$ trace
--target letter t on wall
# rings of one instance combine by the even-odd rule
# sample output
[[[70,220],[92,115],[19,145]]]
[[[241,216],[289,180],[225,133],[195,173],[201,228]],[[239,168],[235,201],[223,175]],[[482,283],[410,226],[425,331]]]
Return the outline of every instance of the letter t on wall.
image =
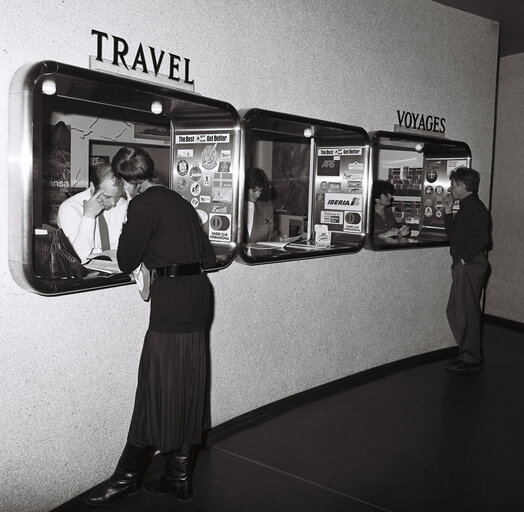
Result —
[[[108,38],[108,34],[92,29],[91,34],[97,36],[97,51],[96,60],[101,61],[103,61],[102,54],[103,38],[109,39]]]

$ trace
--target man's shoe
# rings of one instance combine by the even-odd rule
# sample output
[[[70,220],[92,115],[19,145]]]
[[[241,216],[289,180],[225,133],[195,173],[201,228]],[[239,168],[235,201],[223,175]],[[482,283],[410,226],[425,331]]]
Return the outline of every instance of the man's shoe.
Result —
[[[481,363],[468,363],[464,361],[460,360],[456,360],[448,363],[445,370],[452,372],[479,372],[481,369]]]

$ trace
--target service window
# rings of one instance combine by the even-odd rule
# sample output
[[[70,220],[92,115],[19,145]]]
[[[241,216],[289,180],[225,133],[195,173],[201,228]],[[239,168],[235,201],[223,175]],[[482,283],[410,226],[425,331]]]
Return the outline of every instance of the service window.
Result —
[[[372,144],[372,180],[368,192],[368,214],[366,247],[373,250],[414,248],[449,244],[444,225],[444,209],[443,198],[450,186],[449,174],[458,166],[469,166],[471,162],[471,151],[466,143],[444,139],[406,134],[398,132],[377,132],[371,134]]]
[[[364,245],[369,143],[367,133],[361,128],[255,109],[245,112],[242,123],[241,176],[239,187],[239,256],[242,261],[252,264],[356,252]]]
[[[10,90],[9,195],[10,228],[9,235],[9,259],[11,272],[16,282],[28,290],[47,295],[52,295],[132,283],[134,278],[120,272],[113,260],[117,250],[107,251],[108,260],[83,261],[87,273],[85,277],[57,279],[42,275],[41,266],[35,264],[35,250],[42,238],[67,222],[65,213],[59,215],[60,207],[69,198],[80,201],[85,195],[88,199],[94,171],[103,164],[108,164],[122,146],[139,146],[148,152],[154,162],[158,181],[178,192],[194,206],[217,254],[216,270],[225,267],[233,260],[237,234],[236,217],[240,121],[232,105],[174,89],[48,61],[21,68],[14,76]],[[124,215],[117,218],[116,210],[126,211],[126,197],[116,196],[106,200],[114,202],[109,237],[119,233],[117,224],[123,221]],[[228,220],[227,229],[216,229],[217,216]]]

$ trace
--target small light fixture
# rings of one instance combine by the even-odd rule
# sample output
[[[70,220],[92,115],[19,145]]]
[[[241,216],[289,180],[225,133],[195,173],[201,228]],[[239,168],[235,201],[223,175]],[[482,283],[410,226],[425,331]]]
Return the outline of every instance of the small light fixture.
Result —
[[[312,137],[313,133],[313,129],[309,127],[308,127],[304,129],[304,136],[309,138]]]
[[[151,105],[151,112],[155,114],[161,114],[163,109],[162,104],[160,101],[153,101]]]
[[[423,151],[424,145],[421,143],[417,143],[415,146],[415,150],[420,153],[421,152]]]
[[[50,79],[45,79],[42,83],[42,92],[47,95],[54,95],[56,92],[56,83],[54,80]]]

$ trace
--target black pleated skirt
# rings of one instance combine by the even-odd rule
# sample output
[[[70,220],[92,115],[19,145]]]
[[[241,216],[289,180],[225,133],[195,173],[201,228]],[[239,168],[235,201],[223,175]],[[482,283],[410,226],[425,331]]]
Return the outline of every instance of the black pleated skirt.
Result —
[[[207,342],[206,329],[194,332],[182,333],[167,333],[148,330],[145,336],[138,374],[138,383],[128,439],[133,444],[144,446],[153,446],[165,453],[185,445],[202,443],[203,430],[209,428],[209,411],[207,381]]]

